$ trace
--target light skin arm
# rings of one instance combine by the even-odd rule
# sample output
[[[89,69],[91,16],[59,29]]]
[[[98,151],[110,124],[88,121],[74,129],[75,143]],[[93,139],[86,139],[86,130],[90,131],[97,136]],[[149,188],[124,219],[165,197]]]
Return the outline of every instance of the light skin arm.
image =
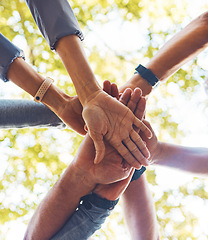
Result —
[[[181,66],[195,57],[208,46],[208,12],[205,12],[189,24],[172,38],[164,45],[150,61],[150,62],[144,66],[151,70],[158,78],[162,82],[168,78],[180,68]],[[137,87],[141,88],[144,96],[151,94],[152,89],[151,85],[144,79],[138,74],[134,74],[134,76],[119,90],[123,91],[127,87],[133,88]]]
[[[150,162],[154,164],[156,164],[164,166],[176,168],[176,169],[185,171],[193,173],[197,175],[202,175],[207,176],[208,174],[208,148],[194,147],[188,147],[177,145],[162,142],[158,141],[158,140],[153,130],[148,122],[144,120],[147,125],[152,129],[153,135],[152,139],[150,140],[141,134],[141,135],[143,139],[146,143],[149,150],[151,154]]]
[[[149,188],[145,173],[138,180],[131,182],[122,196],[122,206],[124,214],[124,218],[129,230],[131,237],[131,239],[136,240],[159,240],[159,232],[154,203],[150,189]]]
[[[186,147],[172,144],[164,143],[160,143],[160,146],[161,150],[159,156],[154,159],[154,163],[160,165],[176,168],[176,169],[185,171],[204,176],[208,176],[208,148],[192,147]]]
[[[77,97],[71,97],[66,94],[61,90],[53,84],[52,84],[47,91],[43,98],[42,102],[48,107],[60,118],[70,126],[74,130],[81,134],[86,134],[86,131],[84,129],[84,122],[82,116],[82,107]],[[7,73],[7,78],[14,83],[34,97],[38,89],[44,80],[45,78],[34,70],[34,69],[21,58],[16,58],[10,65],[9,69]]]

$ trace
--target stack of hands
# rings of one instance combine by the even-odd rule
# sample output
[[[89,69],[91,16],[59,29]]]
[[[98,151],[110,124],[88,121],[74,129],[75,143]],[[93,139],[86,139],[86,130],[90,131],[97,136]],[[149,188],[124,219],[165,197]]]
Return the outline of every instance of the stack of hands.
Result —
[[[80,41],[82,35],[75,16],[67,1],[50,1],[26,0],[37,25],[52,49],[56,50],[65,66],[75,87],[78,96],[70,97],[53,84],[45,91],[41,102],[54,112],[65,124],[79,133],[86,136],[82,143],[74,160],[68,167],[60,179],[39,206],[29,224],[25,239],[48,239],[56,233],[73,213],[79,204],[80,198],[92,192],[101,197],[113,201],[118,199],[130,182],[135,170],[148,165],[153,161],[160,159],[160,164],[168,165],[202,173],[206,172],[202,164],[195,169],[196,158],[201,160],[204,164],[207,157],[207,150],[193,149],[182,148],[159,143],[150,125],[144,118],[146,100],[142,95],[147,96],[152,90],[152,85],[139,74],[135,74],[121,89],[120,94],[116,85],[108,81],[104,81],[104,90],[101,89],[89,64]],[[160,50],[147,65],[149,71],[151,70],[160,81],[165,80],[187,61],[195,56],[207,46],[207,14],[206,12],[192,22],[165,45]],[[10,80],[34,97],[45,81],[45,77],[39,74],[23,60],[23,52],[15,46],[0,33],[0,77],[5,81]],[[177,155],[177,159],[183,158],[183,164],[179,161],[175,161]]]

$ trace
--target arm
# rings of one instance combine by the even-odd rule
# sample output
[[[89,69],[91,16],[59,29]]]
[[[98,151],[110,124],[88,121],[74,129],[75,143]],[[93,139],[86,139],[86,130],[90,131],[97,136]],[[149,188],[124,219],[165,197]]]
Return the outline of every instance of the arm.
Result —
[[[74,223],[81,225],[84,225],[81,233],[83,237],[92,232],[95,231],[109,214],[112,208],[107,207],[104,212],[101,208],[105,205],[103,204],[96,205],[94,201],[93,204],[83,204],[83,206],[79,206],[79,211],[74,212],[79,203],[79,199],[83,196],[92,191],[96,184],[99,183],[99,184],[95,192],[99,194],[102,197],[113,201],[118,198],[125,189],[129,182],[132,176],[134,171],[122,158],[114,149],[107,144],[104,161],[98,164],[94,165],[93,161],[95,154],[95,149],[92,140],[87,135],[80,146],[77,155],[62,177],[49,193],[39,206],[29,224],[25,239],[31,239],[35,237],[39,239],[46,239],[50,237],[63,226],[63,227],[54,237],[66,236],[66,234],[78,234],[74,229]],[[141,91],[135,90],[135,93],[131,99],[136,101],[136,106],[141,96]],[[109,82],[103,86],[105,90],[109,86]],[[118,91],[114,91],[113,96],[118,95]],[[123,96],[127,95],[127,98],[130,99],[128,91]],[[135,103],[134,101],[129,101],[129,105]],[[89,206],[93,205],[91,214]],[[44,225],[45,232],[41,231]],[[106,188],[107,185],[110,183],[109,188]],[[86,225],[83,221],[90,223]],[[86,197],[83,201],[86,202]],[[119,183],[112,183],[116,181]],[[71,216],[74,211],[72,218]],[[125,97],[123,97],[124,102]],[[141,172],[142,175],[143,170]]]
[[[65,127],[65,125],[52,111],[42,104],[35,103],[34,101],[28,100],[14,100],[0,99],[0,129],[22,128],[29,127],[56,127],[61,128]]]
[[[144,120],[149,127],[152,131],[153,135],[152,139],[148,139],[141,133],[143,139],[146,143],[151,155],[150,161],[152,161],[152,163],[164,166],[172,167],[181,170],[191,172],[198,175],[198,174],[207,175],[208,173],[208,148],[192,147],[188,147],[177,145],[162,142],[158,141],[158,140],[153,130],[148,122]]]
[[[175,72],[184,64],[195,57],[203,50],[208,46],[208,12],[205,12],[189,24],[166,43],[157,53],[150,61],[146,66],[149,69],[154,73],[161,82],[166,80],[168,78]],[[142,89],[144,95],[148,95],[152,90],[152,88],[150,84],[138,74],[135,74],[121,89],[122,92],[126,87],[131,87],[133,90],[136,86]]]
[[[45,78],[38,73],[28,64],[23,60],[24,55],[22,50],[21,50],[14,45],[6,38],[0,33],[0,77],[5,81],[10,80],[30,94],[34,96],[40,86]],[[52,84],[46,93],[44,97],[42,102],[51,109],[54,113],[71,127],[75,130],[82,134],[86,133],[84,129],[84,122],[82,118],[82,107],[77,97],[70,97],[62,91]],[[46,108],[44,108],[40,105],[39,111],[43,111],[44,112]],[[37,105],[37,109],[39,108]]]
[[[122,196],[122,206],[124,213],[124,218],[129,230],[131,237],[131,239],[136,240],[154,240],[159,239],[159,233],[158,228],[155,208],[151,193],[148,187],[148,183],[145,175],[142,175],[137,181],[131,182]]]
[[[96,151],[95,162],[101,161],[104,156],[105,150],[104,139],[108,142],[133,166],[137,168],[142,164],[146,164],[146,158],[150,157],[147,148],[133,128],[134,124],[148,135],[147,136],[151,137],[151,133],[142,122],[138,119],[124,106],[102,91],[92,71],[79,38],[81,34],[75,34],[80,31],[77,22],[67,0],[54,0],[52,4],[50,0],[26,0],[27,3],[35,20],[37,25],[52,48],[54,48],[60,56],[73,82],[80,101],[83,107],[83,119],[84,119],[89,133],[94,142]],[[53,21],[49,22],[48,11],[48,6],[50,9],[50,14],[53,14]],[[69,31],[73,26],[75,30]],[[55,44],[53,40],[53,34],[55,37]],[[59,26],[61,30],[59,32]]]
[[[51,239],[52,240],[65,240],[63,239],[72,240],[78,239],[87,240],[96,230],[100,229],[101,225],[110,214],[112,211],[114,207],[106,208],[100,207],[102,206],[97,206],[96,201],[100,202],[104,201],[106,203],[107,200],[105,199],[100,198],[99,196],[90,194],[91,195],[84,196],[86,197],[91,196],[91,200],[83,200],[79,205],[77,209],[64,225]],[[114,206],[117,202],[118,201],[116,201],[108,201],[109,203],[113,203]]]
[[[42,100],[42,103],[52,110],[53,112],[69,126],[76,131],[81,134],[86,134],[84,127],[84,122],[81,115],[82,111],[82,107],[77,97],[71,97],[66,94],[61,90],[53,84],[52,84],[47,91]],[[16,58],[10,65],[7,74],[7,78],[23,89],[27,92],[34,97],[38,89],[44,80],[45,78],[34,70],[34,69],[21,58]]]
[[[192,147],[187,147],[171,144],[165,143],[161,143],[160,141],[160,154],[154,159],[154,163],[159,165],[171,167],[181,170],[191,172],[198,175],[202,175],[207,176],[208,174],[208,148]]]
[[[29,224],[25,237],[25,239],[48,239],[59,230],[73,213],[79,204],[80,198],[89,193],[94,189],[97,183],[107,184],[127,178],[130,174],[131,168],[127,163],[122,162],[122,159],[114,149],[109,146],[106,146],[106,154],[104,159],[101,163],[94,165],[93,160],[95,155],[95,151],[93,143],[88,134],[83,141],[74,160],[67,169],[61,178],[38,207]]]
[[[29,223],[24,239],[26,240],[33,239],[45,240],[50,238],[59,229],[63,226],[68,217],[72,215],[79,203],[81,197],[89,193],[96,185],[87,182],[85,178],[74,170],[74,167],[72,163],[67,169],[59,181],[58,181],[38,207]]]
[[[139,178],[145,170],[143,166],[141,169],[134,172],[134,169],[132,169],[130,175],[125,179],[114,183],[108,184],[98,184],[91,194],[82,198],[83,202],[82,204],[79,204],[78,210],[74,212],[61,229],[53,236],[52,240],[65,238],[70,239],[88,239],[95,231],[99,229],[101,225],[110,214],[112,210],[117,203],[120,196],[125,190],[128,185],[130,180],[133,181]],[[140,106],[140,111],[137,111],[138,115],[143,114],[145,107],[144,101],[141,105],[141,91],[134,91],[131,96],[131,91],[126,91],[122,96],[120,100],[126,105],[128,101],[128,107],[138,106],[138,109]],[[119,95],[117,87],[106,80],[104,83],[104,91],[105,91],[118,99],[118,95]],[[82,219],[82,221],[79,220]]]

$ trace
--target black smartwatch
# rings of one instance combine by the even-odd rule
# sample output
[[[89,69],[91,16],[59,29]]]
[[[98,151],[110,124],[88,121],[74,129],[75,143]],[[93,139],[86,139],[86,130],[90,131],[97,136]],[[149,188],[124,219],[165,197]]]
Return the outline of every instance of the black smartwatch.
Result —
[[[114,201],[111,201],[107,199],[99,197],[97,194],[93,193],[92,193],[90,194],[89,194],[81,198],[82,203],[85,207],[87,209],[91,209],[92,205],[92,204],[99,208],[112,210],[118,202],[120,200],[118,199]]]
[[[144,67],[144,66],[140,64],[135,68],[136,72],[134,73],[139,73],[143,79],[144,78],[152,87],[156,87],[158,85],[159,81],[159,80],[152,72],[152,71]]]

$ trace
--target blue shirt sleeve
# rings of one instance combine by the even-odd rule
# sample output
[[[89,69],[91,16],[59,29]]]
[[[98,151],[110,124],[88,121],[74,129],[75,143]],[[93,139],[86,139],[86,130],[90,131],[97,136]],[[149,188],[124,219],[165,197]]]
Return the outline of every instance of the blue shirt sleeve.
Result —
[[[51,127],[62,128],[66,127],[64,123],[48,108],[44,105],[40,103],[37,103],[31,100],[18,100],[0,99],[0,129],[20,128],[35,127],[42,127],[47,128]]]
[[[59,39],[65,36],[70,35],[77,35],[83,41],[83,35],[81,31],[77,20],[67,0],[25,0],[39,29],[53,51],[55,49],[55,45]]]
[[[24,54],[22,50],[17,47],[12,43],[4,36],[0,33],[0,77],[4,82],[8,81],[7,76],[7,72],[11,63],[17,58],[20,57],[24,58]]]
[[[100,229],[101,225],[110,214],[112,210],[100,208],[93,204],[92,203],[90,208],[86,207],[84,204],[80,204],[78,208],[65,224],[51,239],[52,240],[87,240],[96,230]]]

